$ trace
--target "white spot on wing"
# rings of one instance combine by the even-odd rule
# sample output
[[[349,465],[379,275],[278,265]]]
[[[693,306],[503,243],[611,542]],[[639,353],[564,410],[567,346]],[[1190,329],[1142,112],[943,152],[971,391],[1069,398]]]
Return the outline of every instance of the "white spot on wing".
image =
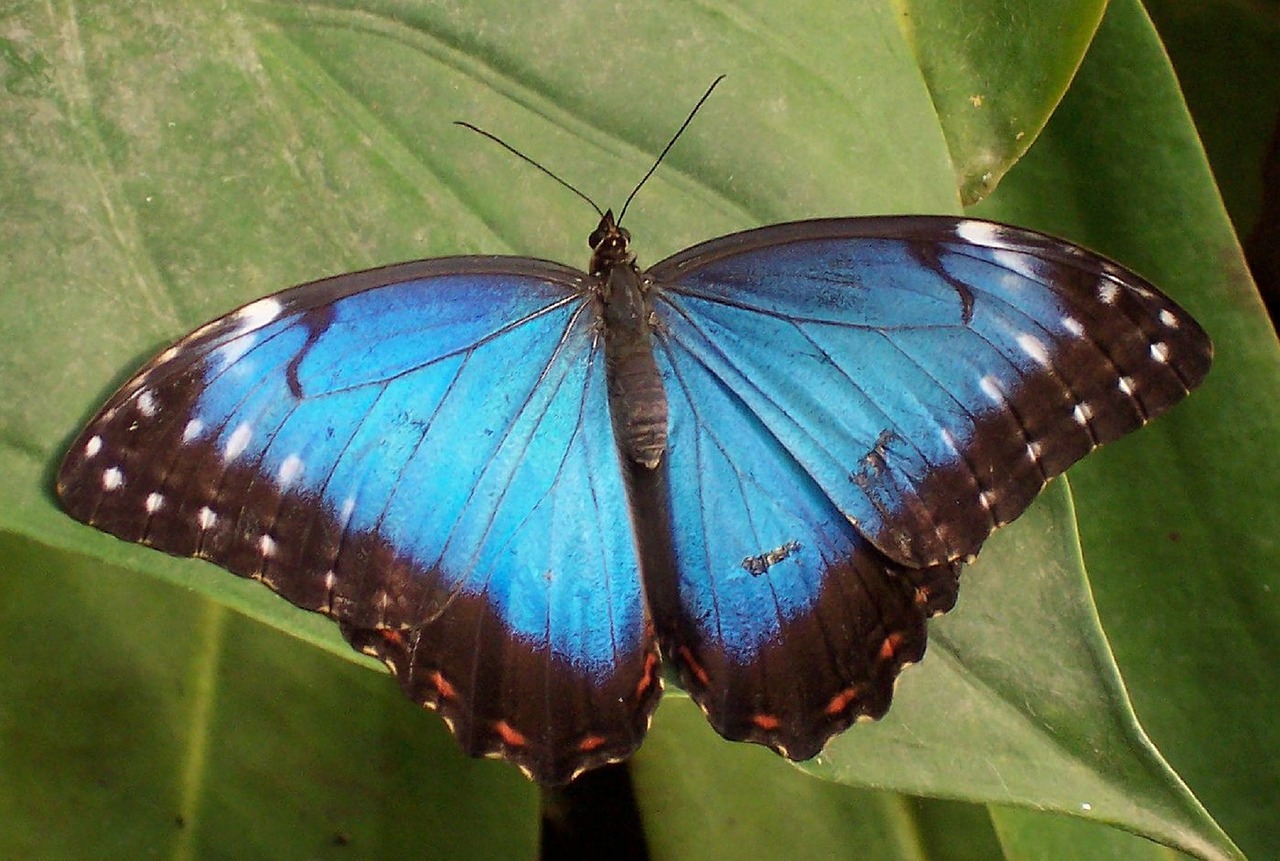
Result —
[[[197,513],[197,522],[202,530],[207,530],[213,527],[217,521],[217,515],[209,507],[205,506],[200,509]]]
[[[1026,333],[1017,336],[1016,341],[1025,354],[1043,367],[1049,367],[1051,363],[1048,348],[1036,337]]]
[[[993,263],[1020,277],[1034,281],[1043,281],[1042,262],[1017,248],[1007,235],[1007,231],[1002,225],[974,220],[961,220],[956,227],[956,234],[960,239],[973,245],[990,249]],[[1022,286],[1021,282],[1015,279],[1004,279],[1001,286],[1010,289]]]
[[[272,297],[266,297],[248,305],[236,312],[235,317],[240,331],[249,331],[260,327],[274,320],[282,312],[282,305],[278,300]]]
[[[94,434],[86,443],[84,449],[84,454],[87,459],[92,458],[98,454],[102,447],[102,440],[100,436]]]
[[[991,510],[996,500],[996,494],[989,490],[984,490],[979,495],[979,502],[983,509],[989,511]]]
[[[102,485],[105,491],[113,491],[124,485],[124,477],[122,471],[117,467],[113,466],[105,470],[102,475]]]
[[[1162,309],[1159,313],[1159,319],[1162,324],[1169,328],[1178,328],[1179,322],[1177,318],[1173,313],[1166,309]]]
[[[941,439],[944,443],[954,454],[959,455],[959,447],[957,439],[951,431],[946,428],[942,428],[940,432]]]
[[[356,503],[354,497],[348,497],[343,504],[340,513],[340,528],[345,529],[355,508]]]
[[[972,244],[985,247],[1002,244],[1001,237],[1002,230],[1000,225],[989,222],[974,220],[962,220],[957,223],[955,231],[958,238]]]
[[[1080,426],[1087,426],[1088,422],[1093,416],[1092,410],[1087,403],[1079,403],[1073,410],[1072,417]]]
[[[998,404],[1003,404],[1005,400],[1003,395],[994,376],[988,375],[981,378],[980,383],[980,387],[983,392],[989,399]]]
[[[1110,305],[1114,304],[1119,294],[1119,288],[1116,283],[1108,279],[1104,279],[1099,283],[1098,292],[1098,298],[1105,304]]]
[[[1025,450],[1028,458],[1034,462],[1039,462],[1043,452],[1043,444],[1039,441],[1030,441],[1027,445]]]
[[[158,410],[158,406],[155,400],[153,392],[148,389],[143,389],[138,396],[136,402],[139,412],[145,417],[149,418],[154,416]]]
[[[1135,391],[1133,378],[1128,376],[1124,376],[1118,379],[1118,387],[1121,392],[1128,396],[1132,397]]]
[[[149,514],[153,514],[163,508],[165,501],[163,495],[157,492],[152,492],[146,498],[144,502],[144,509]]]
[[[1084,326],[1077,320],[1070,316],[1064,316],[1061,320],[1062,327],[1075,337],[1081,337],[1084,332]]]
[[[233,430],[226,443],[224,450],[224,461],[230,461],[242,454],[247,447],[252,435],[251,427],[247,422],[243,422]]]
[[[162,364],[170,362],[180,354],[181,348],[181,344],[175,344],[164,351],[157,357],[156,364]]]
[[[182,436],[182,443],[188,443],[197,438],[204,428],[204,424],[200,419],[192,418],[184,428]]]
[[[304,464],[300,457],[295,454],[289,454],[282,463],[278,473],[278,480],[282,487],[287,486],[297,479],[303,470]]]
[[[260,551],[263,556],[268,558],[274,556],[277,548],[276,542],[269,535],[263,534],[259,540],[258,545]]]
[[[1150,349],[1150,353],[1153,359],[1157,362],[1163,364],[1167,363],[1170,356],[1168,345],[1162,342],[1152,343]]]

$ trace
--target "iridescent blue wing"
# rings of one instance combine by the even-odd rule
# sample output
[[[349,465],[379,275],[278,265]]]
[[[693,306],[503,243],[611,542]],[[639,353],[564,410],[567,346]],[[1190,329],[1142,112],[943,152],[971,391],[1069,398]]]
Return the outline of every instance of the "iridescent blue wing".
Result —
[[[636,475],[639,510],[637,520],[645,562],[647,595],[665,658],[678,667],[684,687],[703,708],[715,729],[729,739],[760,742],[795,760],[817,755],[827,740],[860,717],[880,717],[889,708],[893,681],[902,667],[923,657],[926,618],[950,609],[957,595],[959,562],[916,570],[895,564],[866,541],[752,410],[674,338],[661,340],[657,358],[667,393],[670,426],[666,459],[659,471]]]
[[[933,217],[831,220],[772,226],[711,241],[661,262],[647,272],[655,299],[655,341],[672,414],[668,454],[669,510],[654,513],[672,532],[654,567],[674,575],[647,579],[658,637],[691,693],[724,735],[764,743],[795,759],[810,756],[852,719],[883,713],[899,666],[924,652],[924,618],[952,606],[960,563],[975,554],[992,530],[1020,515],[1046,482],[1087,453],[1165,411],[1203,379],[1212,357],[1209,339],[1188,315],[1138,276],[1084,250],[1028,231],[970,220]]]
[[[816,220],[773,226],[714,240],[667,259],[647,272],[658,286],[659,337],[677,344],[741,399],[868,540],[897,563],[918,567],[972,557],[994,529],[1018,516],[1049,480],[1096,447],[1136,428],[1182,399],[1206,375],[1212,355],[1209,339],[1189,315],[1139,276],[1081,248],[1025,230],[980,221],[939,217]]]
[[[585,275],[555,264],[509,258],[453,258],[406,264],[315,282],[260,300],[202,328],[159,355],[117,393],[77,439],[58,475],[58,493],[70,514],[105,531],[179,555],[201,557],[267,584],[297,605],[337,618],[353,645],[386,660],[411,698],[439,710],[467,752],[507,757],[543,783],[563,782],[586,767],[626,757],[639,745],[660,691],[656,651],[642,594],[622,471],[609,418],[602,354]]]

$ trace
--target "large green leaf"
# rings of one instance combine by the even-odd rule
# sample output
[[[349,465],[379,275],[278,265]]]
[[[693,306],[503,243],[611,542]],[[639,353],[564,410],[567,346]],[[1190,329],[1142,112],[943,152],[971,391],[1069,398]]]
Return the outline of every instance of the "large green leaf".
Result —
[[[26,634],[7,641],[0,784],[1,845],[27,855],[67,809],[32,798],[91,798],[56,858],[84,845],[172,845],[172,854],[283,855],[340,835],[383,854],[442,842],[462,854],[530,848],[532,791],[501,766],[462,760],[432,718],[415,715],[388,680],[309,649],[299,639],[348,656],[332,626],[208,565],[167,559],[91,532],[57,513],[48,486],[62,447],[100,399],[151,351],[234,304],[302,280],[391,260],[450,253],[511,251],[580,261],[593,217],[575,198],[449,121],[464,117],[506,137],[608,204],[619,202],[703,87],[720,71],[730,76],[627,216],[644,262],[729,229],[816,215],[957,210],[956,176],[1003,175],[1058,102],[1096,18],[1096,4],[1009,31],[993,13],[1004,4],[968,4],[966,20],[922,5],[908,30],[893,4],[635,4],[597,9],[571,2],[514,8],[497,2],[454,9],[415,3],[123,3],[26,5],[8,13],[0,119],[7,131],[0,171],[0,285],[0,495],[10,627]],[[1138,831],[1208,858],[1233,849],[1136,728],[1093,615],[1062,486],[970,569],[958,613],[937,626],[929,660],[906,676],[888,722],[844,735],[812,769],[843,783],[1069,811]],[[862,790],[810,780],[764,752],[721,743],[671,717],[690,710],[678,699],[664,706],[636,772],[652,848],[677,855],[690,838],[688,820],[657,803],[674,780],[733,826],[726,841],[800,818],[825,822],[813,852],[868,835],[884,846],[930,845],[928,821],[957,812],[877,794],[872,814],[849,814]],[[1125,448],[1153,449],[1175,477],[1204,450],[1199,436],[1215,420],[1195,399]],[[987,95],[1015,92],[1026,125],[967,123],[939,83],[981,75]],[[1131,0],[1098,37],[1136,41],[1126,64],[1107,54],[1092,75],[1134,65],[1165,81],[1168,68]],[[958,816],[982,839],[1016,857],[1042,820],[999,811]],[[1197,278],[1159,280],[1197,313],[1212,309],[1220,271],[1189,260]],[[1114,135],[1113,106],[1084,102],[1082,122],[1105,140],[1096,157],[1119,157],[1148,143]],[[988,21],[988,51],[939,52],[921,72],[922,45],[947,45],[960,20]],[[1176,92],[1113,93],[1155,103],[1161,136],[1190,139]],[[1237,302],[1211,321],[1256,346],[1255,308],[1237,285]],[[1218,225],[1185,218],[1163,222],[1167,234],[1210,237],[1226,261],[1239,260]],[[1186,490],[1174,481],[1130,509],[1170,507],[1195,519]],[[1071,202],[1105,233],[1110,202],[1104,184]],[[1163,569],[1188,577],[1202,559],[1182,544],[1158,557]],[[1155,255],[1137,231],[1131,248],[1094,243],[1140,268]],[[1216,201],[1199,161],[1189,212],[1215,211]],[[1139,195],[1169,200],[1171,177],[1156,172]],[[1019,164],[1000,191],[1043,179]],[[778,785],[768,793],[731,775],[738,767]],[[1077,166],[1069,151],[1049,179],[1069,183]],[[1136,663],[1173,685],[1181,667]],[[351,801],[395,797],[395,816]],[[229,606],[296,638],[266,632],[222,608]],[[112,705],[127,695],[153,705],[144,714]],[[1068,222],[1060,233],[1092,241],[1096,232]],[[1123,462],[1109,484],[1139,484]],[[128,786],[110,779],[119,758],[129,767]],[[754,799],[749,821],[724,816]],[[1044,56],[1028,78],[1016,69]]]
[[[497,763],[464,762],[440,721],[428,721],[387,679],[177,588],[8,535],[0,536],[0,582],[6,584],[0,619],[6,637],[0,667],[0,856],[17,859],[173,858],[368,858],[437,852],[444,857],[530,857],[537,842],[537,794],[517,772]]]
[[[1280,591],[1280,578],[1268,563],[1280,548],[1280,475],[1274,467],[1280,447],[1280,350],[1249,278],[1168,68],[1142,59],[1161,50],[1137,4],[1116,2],[1070,92],[1046,132],[980,213],[1073,236],[1138,268],[1186,304],[1215,339],[1216,363],[1203,389],[1161,424],[1162,436],[1140,434],[1101,451],[1072,472],[1086,559],[1107,631],[1143,721],[1164,753],[1247,851],[1259,859],[1280,855],[1273,815],[1257,799],[1280,797],[1280,731],[1272,717],[1280,708],[1280,608],[1270,596]],[[1098,117],[1108,117],[1105,134],[1097,130]]]

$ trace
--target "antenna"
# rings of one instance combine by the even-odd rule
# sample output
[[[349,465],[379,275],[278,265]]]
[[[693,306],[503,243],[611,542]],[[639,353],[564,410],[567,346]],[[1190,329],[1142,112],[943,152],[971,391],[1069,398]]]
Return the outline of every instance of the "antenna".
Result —
[[[658,167],[715,89],[727,75],[721,74],[713,81],[661,152],[653,164],[625,200],[615,223],[620,225],[630,204],[640,189],[656,171]],[[520,159],[538,170],[585,201],[603,218],[605,214],[591,198],[538,162],[495,135],[465,121],[455,121],[454,124],[472,131],[496,143]]]
[[[632,200],[641,188],[654,173],[662,161],[691,122],[697,113],[726,75],[720,74],[711,84],[703,95],[694,106],[687,117],[658,156],[654,163],[625,200],[616,222],[621,223]]]
[[[566,181],[538,162],[496,136],[465,121],[455,121],[455,124],[473,131],[494,142],[543,173],[585,201],[603,218],[605,214],[596,203],[584,193]]]

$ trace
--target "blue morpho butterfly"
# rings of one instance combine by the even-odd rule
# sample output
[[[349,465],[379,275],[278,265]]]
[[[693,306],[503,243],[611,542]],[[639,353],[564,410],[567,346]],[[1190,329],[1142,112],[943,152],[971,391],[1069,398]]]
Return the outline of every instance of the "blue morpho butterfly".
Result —
[[[69,514],[106,532],[260,580],[298,606],[334,617],[352,646],[385,660],[410,698],[438,710],[468,754],[504,757],[542,784],[560,784],[589,768],[628,757],[640,745],[661,692],[660,653],[722,736],[764,744],[790,759],[808,759],[856,719],[884,715],[898,671],[924,655],[927,619],[953,607],[960,568],[996,528],[1018,517],[1047,482],[1093,449],[1164,413],[1204,379],[1211,361],[1211,342],[1190,315],[1136,274],[1072,244],[1023,229],[956,217],[841,218],[778,224],[710,240],[640,271],[612,212],[600,214],[589,272],[522,257],[472,256],[418,261],[324,279],[260,299],[202,327],[156,356],[110,400],[76,440],[59,471],[56,491]]]

